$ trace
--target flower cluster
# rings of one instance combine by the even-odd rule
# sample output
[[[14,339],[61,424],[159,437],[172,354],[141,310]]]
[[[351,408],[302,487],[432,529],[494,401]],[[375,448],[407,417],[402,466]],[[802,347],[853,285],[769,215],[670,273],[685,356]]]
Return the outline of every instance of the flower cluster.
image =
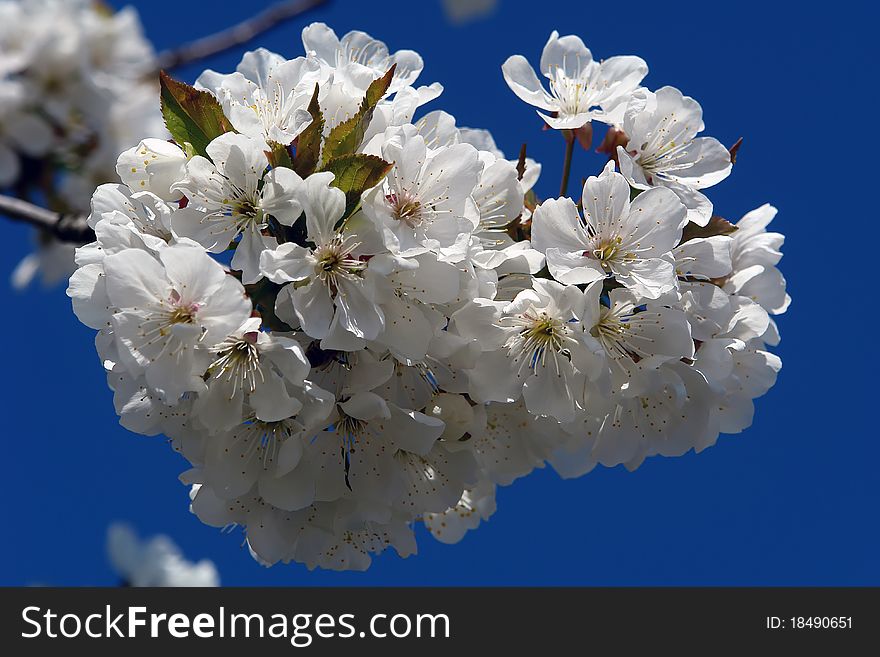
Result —
[[[650,455],[678,455],[712,445],[720,432],[737,433],[751,423],[752,401],[772,386],[781,362],[765,349],[779,340],[772,318],[789,303],[777,265],[783,236],[764,230],[776,211],[765,205],[733,225],[714,215],[700,190],[730,173],[731,157],[716,140],[694,136],[703,128],[699,104],[670,87],[651,92],[639,86],[648,69],[638,57],[612,58],[598,65],[578,37],[551,37],[540,63],[552,89],[546,93],[523,57],[510,58],[503,71],[515,93],[544,110],[547,123],[570,134],[593,121],[608,122],[616,148],[601,174],[587,179],[581,197],[538,201],[532,189],[542,168],[524,155],[508,161],[486,131],[457,127],[449,113],[419,109],[442,92],[440,85],[416,86],[423,60],[413,51],[392,52],[361,31],[339,38],[325,24],[312,24],[303,31],[305,54],[290,61],[262,49],[246,54],[234,74],[206,71],[192,87],[162,76],[163,112],[174,142],[146,139],[120,156],[116,168],[123,183],[98,187],[89,219],[98,239],[80,249],[68,292],[79,320],[98,331],[96,343],[123,426],[146,435],[164,433],[193,466],[180,478],[191,487],[191,510],[208,525],[243,527],[252,555],[262,563],[298,561],[312,568],[361,569],[388,546],[404,557],[416,551],[413,526],[421,520],[439,541],[455,542],[495,511],[495,491],[548,462],[564,477],[580,476],[597,465],[635,467]]]
[[[39,199],[61,213],[87,212],[90,198],[97,185],[116,179],[114,168],[119,153],[145,137],[167,137],[155,95],[155,52],[143,35],[137,13],[130,7],[116,13],[94,0],[0,0],[0,189],[10,189],[24,199]],[[68,276],[73,266],[73,248],[44,238],[38,252],[24,261],[12,279],[18,287],[26,285],[41,266],[46,281]]]

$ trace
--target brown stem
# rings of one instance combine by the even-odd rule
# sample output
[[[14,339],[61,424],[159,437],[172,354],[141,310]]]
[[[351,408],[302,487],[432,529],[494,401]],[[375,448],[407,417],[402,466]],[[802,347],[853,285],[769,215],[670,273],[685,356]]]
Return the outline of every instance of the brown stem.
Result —
[[[283,22],[301,15],[312,9],[325,4],[328,0],[281,0],[254,16],[224,30],[161,53],[157,57],[156,71],[166,70],[194,62],[242,45]]]
[[[566,194],[570,173],[573,155],[575,140],[573,135],[565,135],[566,145],[565,157],[563,167],[562,177],[559,196],[563,198]]]

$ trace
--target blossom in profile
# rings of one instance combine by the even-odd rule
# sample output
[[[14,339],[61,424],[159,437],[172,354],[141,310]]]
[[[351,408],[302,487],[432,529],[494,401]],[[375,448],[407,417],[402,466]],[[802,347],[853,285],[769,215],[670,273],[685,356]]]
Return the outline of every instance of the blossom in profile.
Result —
[[[614,125],[621,122],[626,105],[648,71],[647,65],[641,58],[633,56],[616,56],[597,62],[579,37],[571,35],[561,37],[554,30],[544,47],[540,62],[540,71],[548,81],[549,92],[544,87],[526,58],[521,55],[510,56],[502,66],[505,82],[522,101],[538,108],[538,114],[552,129],[569,130],[581,128],[592,121]]]
[[[352,31],[339,38],[333,30],[324,23],[313,23],[302,30],[302,42],[309,61],[316,62],[350,85],[349,89],[365,90],[371,81],[381,76],[394,67],[394,77],[387,92],[392,93],[413,85],[423,69],[423,60],[419,54],[411,50],[402,50],[391,53],[386,44],[361,31]]]

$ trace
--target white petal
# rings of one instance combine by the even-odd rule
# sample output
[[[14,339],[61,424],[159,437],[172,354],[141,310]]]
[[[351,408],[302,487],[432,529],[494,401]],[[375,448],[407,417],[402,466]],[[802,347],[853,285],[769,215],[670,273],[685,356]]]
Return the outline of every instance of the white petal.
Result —
[[[328,288],[319,282],[312,282],[293,290],[291,285],[285,286],[279,294],[276,302],[276,306],[286,292],[291,297],[295,311],[304,331],[311,337],[320,339],[326,336],[329,331],[334,312],[334,307]]]
[[[592,176],[588,178],[584,185],[582,197],[582,205],[586,221],[594,227],[599,235],[610,236],[615,232],[614,227],[619,218],[626,216],[630,203],[630,188],[628,183],[622,175],[614,171],[613,161],[609,163],[599,177]]]
[[[234,252],[231,264],[232,268],[242,272],[242,281],[245,285],[257,282],[262,276],[260,267],[261,257],[264,252],[271,252],[272,247],[277,245],[275,238],[263,235],[258,229],[248,228],[242,232],[240,240]]]
[[[289,395],[283,379],[266,367],[262,379],[258,375],[256,389],[249,395],[249,403],[258,419],[269,422],[279,421],[294,416],[302,407],[302,402]]]
[[[532,247],[539,251],[544,252],[551,247],[564,252],[581,252],[589,248],[589,241],[575,204],[570,198],[547,199],[535,209],[533,217],[531,241]]]
[[[261,207],[264,212],[273,216],[280,223],[290,227],[302,213],[302,207],[299,200],[303,183],[302,179],[292,170],[282,167],[276,167],[267,173],[264,178],[264,185],[262,190]]]
[[[564,252],[554,247],[546,250],[547,267],[554,278],[562,283],[573,285],[589,284],[605,278],[606,273],[597,259],[587,257],[575,252]]]
[[[104,268],[107,278],[107,293],[113,305],[119,308],[133,308],[146,306],[168,298],[171,288],[162,265],[145,251],[129,249],[110,256],[104,260]]]
[[[507,59],[502,66],[503,77],[513,92],[521,99],[529,104],[548,111],[553,111],[557,109],[538,79],[534,70],[525,58],[520,55],[514,55]]]
[[[363,284],[341,281],[335,300],[337,311],[340,315],[340,325],[355,336],[368,340],[373,340],[378,336],[384,325],[384,318],[381,310],[371,298],[366,295]]]
[[[263,251],[260,257],[260,270],[265,277],[276,283],[283,283],[293,281],[300,281],[314,275],[315,259],[310,250],[292,242],[287,242],[272,250]]]
[[[559,69],[568,79],[578,79],[585,70],[592,64],[593,60],[591,53],[580,38],[574,35],[559,37],[558,32],[554,31],[549,38],[543,49],[540,65],[541,73],[551,79]]]

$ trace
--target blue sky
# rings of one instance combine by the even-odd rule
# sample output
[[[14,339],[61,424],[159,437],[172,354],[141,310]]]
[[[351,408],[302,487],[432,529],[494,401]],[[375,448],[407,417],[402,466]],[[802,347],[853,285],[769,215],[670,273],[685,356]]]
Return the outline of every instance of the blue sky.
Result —
[[[264,569],[250,559],[239,534],[223,535],[189,514],[187,490],[176,478],[187,466],[160,439],[132,435],[120,427],[92,344],[93,332],[77,322],[61,287],[17,293],[3,282],[29,247],[26,228],[0,223],[6,255],[0,268],[0,302],[6,321],[0,400],[4,411],[0,476],[5,540],[0,541],[0,584],[104,585],[116,583],[104,555],[104,531],[112,520],[130,521],[142,534],[169,533],[190,557],[214,559],[226,585],[430,585],[880,584],[880,533],[876,469],[880,454],[873,417],[874,351],[870,342],[873,299],[866,287],[877,276],[872,254],[877,212],[871,201],[874,90],[870,85],[877,17],[849,2],[837,2],[833,12],[815,5],[765,2],[587,3],[580,0],[547,3],[501,0],[494,16],[459,27],[446,22],[439,1],[384,0],[378,3],[337,0],[308,18],[328,22],[340,35],[353,28],[368,31],[393,47],[418,49],[427,63],[419,82],[441,81],[446,92],[429,107],[451,111],[462,125],[491,128],[500,147],[513,157],[522,141],[545,168],[538,195],[556,195],[563,147],[559,136],[542,130],[534,111],[514,97],[501,78],[500,65],[509,54],[522,53],[535,63],[551,29],[579,34],[597,57],[637,53],[649,62],[648,87],[673,85],[702,102],[708,133],[728,144],[746,138],[732,176],[708,192],[718,213],[733,219],[767,201],[780,208],[773,227],[787,236],[782,265],[794,303],[781,320],[783,369],[776,387],[758,401],[754,426],[739,436],[722,436],[717,446],[699,455],[649,460],[637,472],[602,468],[576,481],[561,481],[551,470],[540,471],[499,492],[499,510],[491,520],[456,546],[440,545],[420,530],[420,554],[405,561],[387,553],[366,573],[310,572],[298,564]],[[201,0],[137,0],[148,35],[160,49],[230,24],[268,1],[218,3],[209,12]],[[259,44],[291,57],[301,53],[300,19],[261,38]],[[603,161],[597,154],[579,151],[572,170],[573,182],[599,171]],[[241,51],[214,58],[206,66],[232,71]],[[203,66],[176,72],[191,82]]]

